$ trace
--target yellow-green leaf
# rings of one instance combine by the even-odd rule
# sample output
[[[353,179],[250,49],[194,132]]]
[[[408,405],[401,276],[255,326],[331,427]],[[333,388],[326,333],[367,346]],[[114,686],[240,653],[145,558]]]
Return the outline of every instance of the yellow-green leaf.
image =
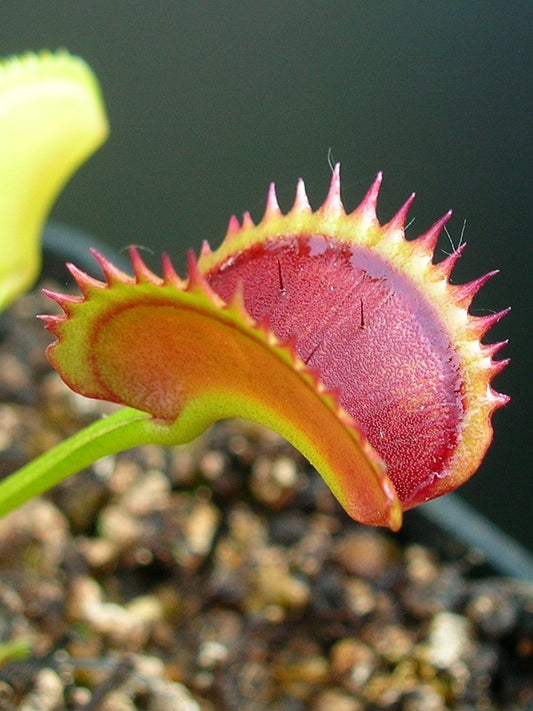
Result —
[[[108,125],[98,83],[92,71],[84,61],[63,51],[55,53],[45,52],[9,58],[0,65],[0,311],[33,283],[40,269],[40,233],[51,205],[69,177],[107,137]]]

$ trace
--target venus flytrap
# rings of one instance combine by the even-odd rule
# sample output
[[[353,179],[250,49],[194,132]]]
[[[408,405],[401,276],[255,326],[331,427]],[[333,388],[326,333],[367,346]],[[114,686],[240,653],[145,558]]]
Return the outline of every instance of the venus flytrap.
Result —
[[[32,285],[40,270],[40,234],[49,209],[68,178],[106,138],[108,130],[106,117],[97,81],[89,67],[80,59],[65,52],[43,53],[10,58],[0,63],[0,308],[4,309],[19,295]]]
[[[198,259],[190,253],[188,278],[179,278],[167,256],[163,256],[161,277],[149,270],[135,249],[131,249],[132,276],[121,271],[95,252],[105,280],[97,280],[69,265],[81,295],[48,293],[62,308],[63,314],[42,317],[57,340],[48,349],[49,360],[66,383],[76,392],[127,406],[86,428],[9,477],[0,487],[0,512],[6,512],[101,457],[144,443],[171,445],[189,442],[219,418],[245,417],[276,430],[302,452],[319,471],[340,503],[356,521],[399,529],[403,511],[456,488],[476,471],[492,439],[491,415],[509,399],[491,389],[491,380],[508,362],[492,360],[503,343],[484,345],[480,339],[505,312],[474,318],[468,310],[474,296],[492,273],[465,285],[451,285],[449,276],[464,245],[439,264],[432,263],[435,245],[450,212],[416,240],[405,240],[405,221],[412,197],[385,226],[378,222],[376,210],[381,174],[355,211],[346,215],[340,196],[340,174],[336,166],[325,203],[313,213],[300,180],[292,210],[282,215],[272,185],[263,219],[255,226],[247,212],[241,224],[231,217],[226,238],[215,252],[205,243]]]

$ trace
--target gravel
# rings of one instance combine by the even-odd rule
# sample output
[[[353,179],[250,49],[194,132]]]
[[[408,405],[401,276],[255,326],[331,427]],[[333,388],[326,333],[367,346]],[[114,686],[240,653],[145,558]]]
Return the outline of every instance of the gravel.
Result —
[[[189,446],[165,449],[144,446],[104,460],[0,520],[0,709],[103,711],[253,711],[361,711],[365,709],[400,711],[520,711],[533,707],[533,583],[480,573],[467,553],[453,559],[408,537],[363,527],[349,520],[305,460],[277,435],[244,421],[221,422]],[[33,316],[51,308],[37,292],[21,300],[2,317],[0,353],[0,475],[7,473],[113,407],[76,396],[50,370],[42,354],[49,337]]]

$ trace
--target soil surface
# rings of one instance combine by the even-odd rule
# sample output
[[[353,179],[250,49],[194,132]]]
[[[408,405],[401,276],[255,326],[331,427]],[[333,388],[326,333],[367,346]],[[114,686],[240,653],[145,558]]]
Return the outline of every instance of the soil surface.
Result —
[[[145,446],[102,461],[0,520],[0,710],[153,711],[363,711],[517,711],[533,707],[533,583],[480,575],[469,553],[452,560],[416,541],[354,524],[338,506],[320,478],[288,444],[272,433],[240,420],[218,424],[190,446],[165,449]],[[5,475],[112,408],[71,393],[49,367],[43,353],[50,338],[34,315],[52,310],[51,304],[36,292],[19,301],[0,321],[0,475]]]

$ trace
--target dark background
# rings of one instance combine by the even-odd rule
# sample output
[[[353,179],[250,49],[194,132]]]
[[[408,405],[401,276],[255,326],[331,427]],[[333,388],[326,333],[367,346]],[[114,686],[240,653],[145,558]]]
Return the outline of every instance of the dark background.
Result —
[[[475,302],[476,314],[512,305],[513,313],[494,329],[490,340],[512,339],[505,352],[514,362],[497,380],[497,389],[512,394],[512,405],[495,415],[496,439],[479,473],[460,492],[503,528],[533,547],[531,516],[531,313],[532,201],[531,94],[533,3],[525,2],[348,1],[188,2],[93,1],[89,2],[3,0],[0,9],[0,55],[62,46],[86,58],[100,78],[113,130],[109,141],[72,180],[54,208],[53,217],[94,233],[120,248],[134,242],[152,249],[146,260],[156,267],[160,250],[169,250],[179,268],[183,268],[185,249],[208,237],[215,247],[223,237],[229,215],[249,209],[256,220],[262,216],[268,183],[275,179],[282,208],[290,208],[297,177],[304,176],[312,206],[318,207],[326,193],[330,176],[328,151],[343,164],[344,204],[352,210],[379,169],[386,173],[378,213],[387,221],[414,188],[419,195],[410,215],[417,220],[408,232],[415,237],[451,206],[456,211],[449,230],[456,245],[465,219],[467,249],[454,274],[457,283],[498,267],[503,273],[487,285]],[[451,249],[444,237],[437,252]]]

